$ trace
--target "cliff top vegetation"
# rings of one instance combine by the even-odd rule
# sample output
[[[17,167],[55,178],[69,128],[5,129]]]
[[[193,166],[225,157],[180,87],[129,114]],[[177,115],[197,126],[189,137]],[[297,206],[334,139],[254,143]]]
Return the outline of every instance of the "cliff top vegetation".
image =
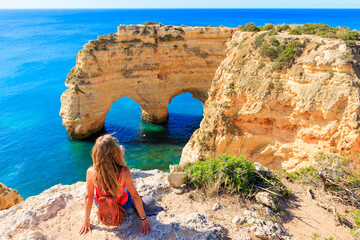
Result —
[[[344,40],[348,46],[355,46],[356,41],[360,40],[360,35],[359,31],[355,30],[351,30],[347,27],[338,27],[334,28],[328,25],[322,23],[312,24],[314,23],[309,23],[302,25],[294,25],[282,24],[276,25],[268,23],[263,26],[257,26],[253,23],[246,23],[248,24],[238,26],[238,30],[249,32],[271,31],[270,32],[271,35],[275,35],[281,32],[287,32],[291,35],[300,35],[304,34],[313,35],[329,38],[335,38]]]

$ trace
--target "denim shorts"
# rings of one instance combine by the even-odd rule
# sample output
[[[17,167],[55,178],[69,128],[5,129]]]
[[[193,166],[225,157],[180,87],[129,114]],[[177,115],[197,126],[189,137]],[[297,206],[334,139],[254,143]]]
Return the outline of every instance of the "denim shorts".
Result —
[[[126,203],[120,206],[126,211],[131,207],[134,207],[135,210],[135,208],[132,197],[131,196],[127,189],[125,189],[126,192],[128,196],[128,199]],[[98,208],[98,206],[94,197],[94,202],[97,208]]]

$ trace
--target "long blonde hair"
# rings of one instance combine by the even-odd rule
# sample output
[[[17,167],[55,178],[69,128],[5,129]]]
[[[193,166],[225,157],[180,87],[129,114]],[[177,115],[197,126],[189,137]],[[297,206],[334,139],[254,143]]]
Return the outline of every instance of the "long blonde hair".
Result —
[[[120,182],[119,181],[119,172],[122,167],[127,167],[121,150],[116,139],[107,133],[106,135],[98,137],[92,150],[92,156],[95,172],[95,180],[98,187],[100,191],[103,191],[103,193],[108,192],[113,195],[119,197]]]

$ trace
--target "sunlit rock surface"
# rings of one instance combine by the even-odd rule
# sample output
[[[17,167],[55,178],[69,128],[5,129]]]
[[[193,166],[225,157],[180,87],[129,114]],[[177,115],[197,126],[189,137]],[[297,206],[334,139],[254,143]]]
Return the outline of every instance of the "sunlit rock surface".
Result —
[[[205,102],[215,71],[225,57],[226,42],[230,40],[232,33],[236,30],[225,27],[182,27],[155,25],[148,26],[140,25],[119,25],[117,33],[98,37],[98,40],[91,41],[80,50],[77,56],[76,66],[68,74],[65,85],[69,88],[61,95],[61,106],[60,115],[70,137],[76,139],[82,139],[100,130],[104,125],[106,115],[114,102],[124,96],[134,100],[142,107],[142,119],[154,123],[164,123],[168,117],[168,112],[167,108],[172,98],[184,92],[190,92],[193,97]]]
[[[310,164],[313,160],[318,151],[349,151],[360,152],[359,112],[360,108],[359,67],[359,47],[347,47],[343,41],[338,39],[328,39],[315,36],[291,36],[284,33],[264,38],[269,42],[271,37],[274,37],[282,43],[298,40],[304,45],[303,53],[297,58],[290,68],[285,67],[281,70],[274,70],[274,63],[260,55],[260,48],[254,49],[255,40],[261,33],[236,32],[228,46],[226,58],[217,70],[204,109],[204,117],[198,130],[194,133],[182,152],[181,164],[198,160],[204,160],[206,156],[214,156],[221,153],[225,153],[237,155],[241,154],[272,169],[293,169]]]

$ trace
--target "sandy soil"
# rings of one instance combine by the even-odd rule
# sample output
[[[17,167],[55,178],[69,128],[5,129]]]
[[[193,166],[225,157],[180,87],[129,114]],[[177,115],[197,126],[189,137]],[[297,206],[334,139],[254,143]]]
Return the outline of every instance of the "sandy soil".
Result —
[[[294,193],[287,199],[279,200],[279,210],[285,213],[282,224],[288,233],[295,239],[312,239],[313,233],[318,233],[319,239],[333,237],[340,240],[352,239],[349,228],[341,226],[332,213],[324,209],[316,204],[307,193],[308,186],[299,185],[284,180],[286,185]],[[164,196],[159,203],[168,211],[175,214],[196,212],[205,215],[211,220],[224,226],[229,231],[228,236],[231,239],[259,239],[249,232],[243,226],[232,224],[232,219],[236,216],[241,216],[242,212],[245,208],[250,208],[251,202],[240,202],[234,197],[225,196],[209,197],[198,191],[192,191],[179,195],[172,193]],[[350,208],[337,203],[331,202],[329,206],[334,206],[339,213],[346,216],[349,220],[351,219]],[[326,196],[319,191],[314,190],[315,200],[328,203]],[[217,211],[212,210],[214,203],[220,203],[223,208]]]
[[[282,180],[285,184],[292,192],[292,196],[287,200],[280,201],[280,210],[285,213],[283,225],[286,230],[294,237],[298,238],[299,240],[304,239],[312,239],[313,233],[318,233],[320,238],[320,239],[332,237],[340,240],[352,239],[349,228],[340,225],[333,213],[330,212],[316,204],[316,201],[319,201],[330,207],[335,207],[337,212],[345,216],[349,221],[351,217],[352,208],[329,200],[326,195],[321,192],[322,191],[312,189],[315,196],[315,201],[311,199],[310,195],[307,192],[308,186],[295,184],[285,180]]]

